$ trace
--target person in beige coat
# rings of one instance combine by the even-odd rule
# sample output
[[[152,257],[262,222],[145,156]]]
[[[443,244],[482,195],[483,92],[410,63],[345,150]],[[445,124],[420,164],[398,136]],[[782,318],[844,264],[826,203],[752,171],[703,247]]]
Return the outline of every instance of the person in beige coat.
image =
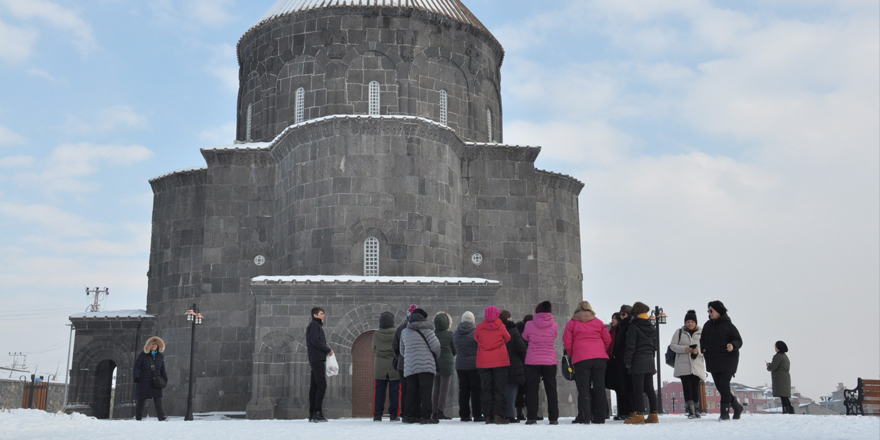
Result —
[[[699,348],[702,329],[698,326],[696,312],[690,309],[685,316],[685,325],[674,333],[669,347],[676,355],[674,371],[674,376],[681,380],[685,399],[688,418],[700,418],[700,414],[696,407],[696,403],[700,397],[700,381],[706,379],[707,375],[704,357]]]

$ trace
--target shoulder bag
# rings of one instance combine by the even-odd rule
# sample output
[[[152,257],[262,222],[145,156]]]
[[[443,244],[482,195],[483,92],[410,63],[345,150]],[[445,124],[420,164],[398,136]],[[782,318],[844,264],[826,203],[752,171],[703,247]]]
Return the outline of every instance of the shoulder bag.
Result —
[[[564,349],[561,361],[561,370],[562,374],[565,379],[570,381],[575,379],[575,375],[573,366],[572,361],[572,357]]]
[[[153,387],[159,389],[163,389],[167,386],[167,382],[156,369],[154,358],[150,355],[152,376],[151,381]]]
[[[671,348],[671,343],[667,348],[665,355],[665,363],[669,366],[675,368],[676,354]],[[678,340],[680,343],[681,335],[681,329],[678,329]]]

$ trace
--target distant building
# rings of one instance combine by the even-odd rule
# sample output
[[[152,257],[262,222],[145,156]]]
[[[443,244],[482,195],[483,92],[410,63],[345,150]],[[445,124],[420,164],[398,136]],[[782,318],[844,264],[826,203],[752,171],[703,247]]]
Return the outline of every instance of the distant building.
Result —
[[[781,400],[772,396],[772,387],[768,385],[757,387],[752,387],[737,383],[732,383],[731,388],[738,401],[743,405],[745,413],[765,414],[782,413]],[[663,411],[667,413],[683,413],[684,403],[683,389],[680,382],[665,382],[661,390],[663,398]],[[792,386],[791,402],[798,414],[838,414],[807,397],[803,396]],[[705,388],[704,411],[710,414],[718,414],[720,410],[720,395],[713,382],[707,381],[703,384]]]

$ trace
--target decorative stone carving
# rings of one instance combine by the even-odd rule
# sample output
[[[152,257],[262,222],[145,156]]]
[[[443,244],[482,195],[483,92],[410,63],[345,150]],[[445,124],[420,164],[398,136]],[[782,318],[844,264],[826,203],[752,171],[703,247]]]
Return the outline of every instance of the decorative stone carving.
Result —
[[[325,46],[327,48],[328,58],[333,59],[342,59],[345,54],[345,49],[346,37],[342,30],[338,29],[333,29],[331,30],[324,30],[322,34]]]
[[[418,31],[407,30],[398,31],[397,42],[400,46],[400,55],[402,59],[408,62],[412,62],[415,57],[415,51],[414,47],[417,43],[418,37]]]
[[[482,54],[477,50],[475,46],[471,44],[467,49],[466,54],[470,57],[468,65],[469,70],[471,74],[475,74],[481,69],[482,65]]]

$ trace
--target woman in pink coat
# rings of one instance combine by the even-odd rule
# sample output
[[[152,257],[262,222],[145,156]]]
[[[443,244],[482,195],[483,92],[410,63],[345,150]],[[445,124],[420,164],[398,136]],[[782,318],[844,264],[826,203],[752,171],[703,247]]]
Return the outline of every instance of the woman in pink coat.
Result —
[[[605,391],[605,376],[606,364],[609,358],[607,352],[611,344],[610,334],[606,327],[596,316],[588,301],[582,301],[577,307],[573,317],[566,325],[563,337],[563,346],[572,358],[575,372],[575,378],[578,391],[578,415],[574,422],[583,424],[598,423],[604,423],[607,412],[607,401]]]
[[[544,301],[537,306],[533,320],[526,323],[522,338],[529,342],[526,355],[525,367],[526,379],[526,395],[527,417],[526,425],[532,425],[536,424],[538,409],[538,395],[539,385],[543,379],[547,400],[549,421],[550,425],[557,425],[559,414],[556,381],[558,360],[556,352],[555,343],[558,333],[558,326],[552,315],[552,309],[550,301]]]

